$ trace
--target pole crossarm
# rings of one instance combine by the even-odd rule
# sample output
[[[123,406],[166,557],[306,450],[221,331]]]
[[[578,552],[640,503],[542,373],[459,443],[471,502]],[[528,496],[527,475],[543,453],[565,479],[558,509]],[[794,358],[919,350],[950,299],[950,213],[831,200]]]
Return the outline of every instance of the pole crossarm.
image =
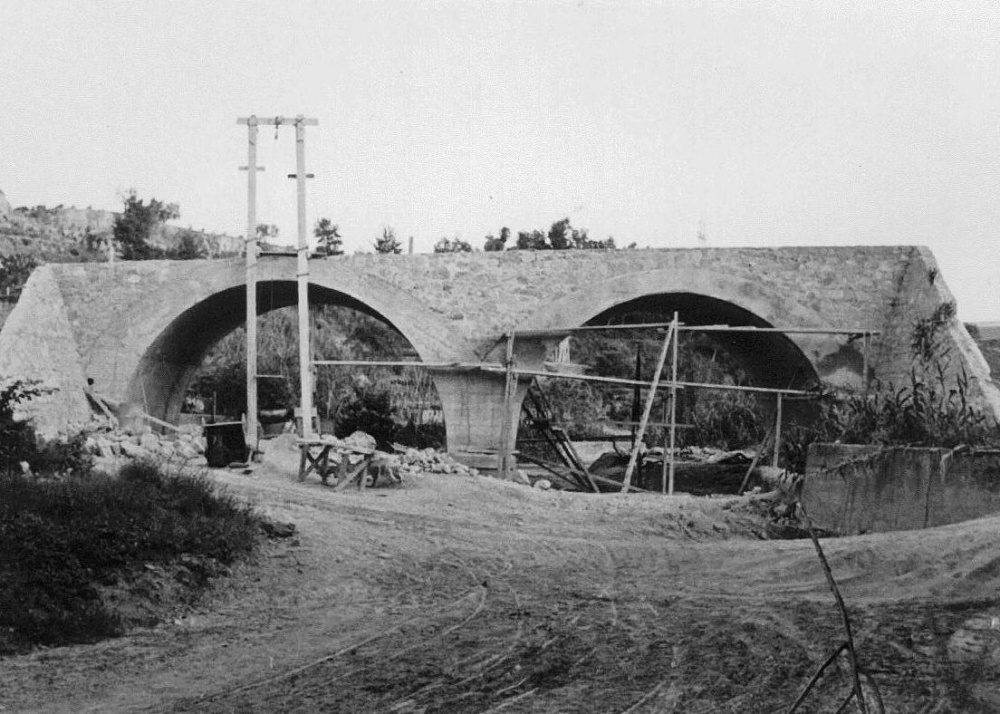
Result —
[[[249,117],[241,117],[237,119],[237,124],[250,125],[269,125],[274,126],[289,125],[318,126],[318,119],[314,118],[273,116],[275,117],[258,117],[254,115]]]

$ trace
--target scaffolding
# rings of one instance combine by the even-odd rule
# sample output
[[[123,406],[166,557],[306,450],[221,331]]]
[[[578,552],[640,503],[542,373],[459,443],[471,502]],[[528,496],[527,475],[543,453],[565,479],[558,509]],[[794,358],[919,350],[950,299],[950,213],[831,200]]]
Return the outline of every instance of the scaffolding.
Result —
[[[584,491],[599,491],[598,485],[619,487],[622,491],[645,491],[631,483],[646,429],[655,425],[667,429],[667,440],[664,447],[662,494],[673,495],[677,430],[690,426],[677,423],[677,396],[679,391],[692,389],[742,392],[774,397],[774,420],[748,472],[748,476],[768,448],[773,449],[772,466],[778,466],[785,402],[789,399],[816,399],[822,393],[815,390],[687,381],[678,378],[680,336],[685,332],[714,333],[731,332],[765,334],[797,334],[844,335],[863,340],[863,388],[867,390],[870,340],[881,332],[867,328],[795,328],[684,324],[676,312],[670,322],[608,325],[590,325],[549,330],[508,331],[496,343],[504,346],[502,362],[424,362],[412,360],[312,360],[312,367],[417,367],[439,371],[475,371],[504,376],[504,401],[497,453],[496,470],[503,478],[510,478],[518,456],[556,475],[558,465],[527,454],[518,454],[512,446],[519,419],[513,408],[519,379],[533,379],[533,388],[529,388],[521,411],[542,431],[540,442],[551,446],[574,484]],[[639,427],[628,439],[632,441],[628,466],[622,482],[612,482],[590,472],[578,454],[565,428],[553,419],[549,400],[537,390],[538,378],[577,380],[594,384],[648,389],[641,418],[628,424]],[[632,330],[638,329],[667,330],[653,380],[611,377],[546,370],[519,368],[516,361],[515,342],[520,339],[543,339],[576,332]],[[667,389],[666,411],[662,422],[650,422],[656,391],[661,388]],[[589,440],[612,441],[615,437],[596,437]],[[669,357],[669,377],[663,377]]]
[[[666,426],[668,437],[664,449],[662,492],[672,496],[675,486],[676,429],[686,426],[677,424],[677,390],[692,389],[734,391],[773,396],[775,400],[774,419],[740,487],[741,492],[763,453],[768,447],[773,450],[772,465],[778,467],[786,398],[817,399],[822,393],[814,390],[684,381],[677,379],[680,334],[684,332],[714,333],[719,332],[836,335],[845,335],[862,340],[862,385],[866,394],[869,387],[869,351],[871,338],[880,334],[879,330],[867,328],[795,328],[717,325],[689,325],[681,323],[677,312],[670,322],[578,326],[553,330],[528,330],[506,333],[506,357],[503,364],[480,364],[479,368],[486,372],[503,373],[508,384],[522,377],[566,379],[605,385],[630,386],[649,389],[641,418],[632,424],[639,427],[631,437],[632,445],[627,466],[620,487],[622,492],[643,491],[631,483],[646,430],[649,425],[656,392],[660,386],[668,389],[666,419],[660,424]],[[517,368],[513,346],[516,339],[550,338],[554,335],[593,331],[637,330],[638,329],[667,329],[654,376],[651,381]],[[504,478],[509,478],[512,459],[507,421],[513,410],[514,390],[506,389],[504,408],[505,419],[498,458],[498,470]],[[579,479],[585,475],[590,486],[600,479],[583,467],[564,429],[558,437],[567,440],[574,456],[567,456],[568,449],[561,445],[555,450],[571,474]],[[661,377],[669,353],[671,377],[665,381]],[[541,463],[539,459],[525,456],[529,460],[551,471],[551,464]],[[557,427],[547,414],[539,423]],[[557,438],[547,433],[542,440],[548,442]]]

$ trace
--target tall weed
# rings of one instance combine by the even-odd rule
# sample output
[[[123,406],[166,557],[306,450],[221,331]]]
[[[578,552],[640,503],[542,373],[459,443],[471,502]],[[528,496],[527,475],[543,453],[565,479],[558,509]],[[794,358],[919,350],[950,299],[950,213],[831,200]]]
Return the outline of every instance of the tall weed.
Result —
[[[815,418],[808,424],[792,424],[782,438],[782,456],[786,467],[804,473],[807,448],[812,442],[832,442],[953,448],[960,445],[981,446],[997,444],[1000,439],[995,418],[971,403],[969,381],[965,371],[960,372],[952,387],[948,381],[944,367],[936,365],[934,382],[928,382],[915,366],[911,372],[909,385],[899,388],[879,385],[869,396],[854,394],[843,396],[832,395],[817,404]]]

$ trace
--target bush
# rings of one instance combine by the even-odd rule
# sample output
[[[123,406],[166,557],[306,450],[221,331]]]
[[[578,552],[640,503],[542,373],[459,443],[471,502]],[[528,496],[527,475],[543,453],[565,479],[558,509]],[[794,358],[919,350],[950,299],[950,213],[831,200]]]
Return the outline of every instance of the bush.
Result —
[[[36,383],[15,380],[4,383],[0,390],[0,466],[4,473],[20,472],[20,462],[27,461],[37,452],[38,440],[30,422],[16,419],[15,412],[19,405],[42,392]]]
[[[816,417],[810,425],[792,425],[782,439],[782,453],[785,467],[804,474],[808,446],[814,442],[831,442],[952,448],[961,445],[977,446],[994,445],[1000,440],[994,418],[970,404],[968,399],[969,387],[967,376],[963,373],[958,376],[954,387],[949,387],[943,369],[939,369],[934,384],[927,384],[912,370],[909,386],[897,389],[892,386],[877,389],[871,394],[828,398],[818,404]]]
[[[35,451],[26,458],[32,473],[48,476],[64,475],[73,473],[78,475],[91,472],[94,461],[86,446],[87,436],[83,433],[78,433],[64,439],[42,440],[36,440]]]
[[[396,434],[396,412],[393,406],[391,391],[379,383],[357,385],[353,394],[342,403],[337,415],[335,433],[340,438],[348,436],[355,431],[363,431],[374,437],[381,448],[391,447]]]
[[[699,399],[686,417],[692,428],[678,430],[679,443],[683,445],[713,446],[724,449],[737,449],[760,444],[766,432],[766,419],[762,416],[759,401],[755,395],[744,392],[732,391],[717,391],[708,398]]]
[[[228,566],[252,553],[258,544],[260,519],[252,509],[227,495],[217,493],[203,476],[165,473],[159,464],[138,461],[124,467],[116,477],[77,472],[60,481],[40,480],[15,473],[0,477],[0,583],[0,654],[24,650],[34,644],[49,645],[91,641],[120,633],[125,625],[101,599],[100,585],[134,578],[150,565],[169,565],[192,557]]]

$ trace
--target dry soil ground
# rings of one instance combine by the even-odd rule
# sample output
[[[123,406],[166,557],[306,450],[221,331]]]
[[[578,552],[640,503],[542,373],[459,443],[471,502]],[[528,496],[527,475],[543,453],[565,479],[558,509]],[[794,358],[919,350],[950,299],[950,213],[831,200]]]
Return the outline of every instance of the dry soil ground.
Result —
[[[253,500],[274,518],[297,523],[298,539],[270,545],[257,567],[241,570],[196,611],[123,638],[94,645],[50,649],[0,661],[0,711],[75,712],[783,712],[844,635],[810,541],[761,541],[759,521],[732,499],[643,496],[598,496],[535,490],[486,478],[433,475],[410,478],[402,487],[342,493],[294,478],[295,455],[275,453],[251,475],[217,470],[211,477]],[[999,519],[986,519],[940,529],[824,541],[828,556],[851,611],[861,659],[879,686],[889,713],[1000,711],[1000,583]],[[850,685],[843,664],[826,675],[802,712],[835,712]]]

